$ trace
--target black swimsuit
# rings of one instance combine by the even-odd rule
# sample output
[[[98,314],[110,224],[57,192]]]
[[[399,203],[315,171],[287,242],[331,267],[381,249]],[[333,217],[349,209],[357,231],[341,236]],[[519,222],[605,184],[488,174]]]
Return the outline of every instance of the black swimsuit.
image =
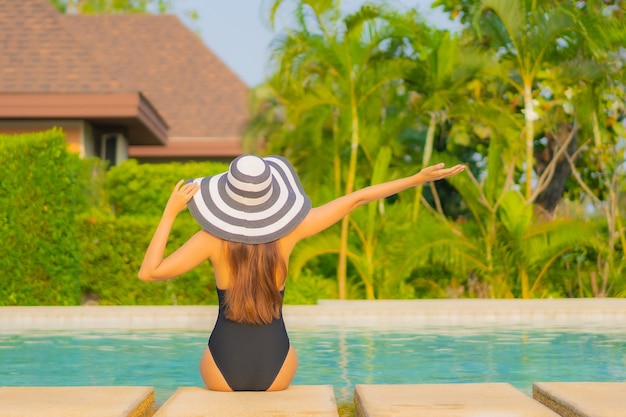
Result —
[[[217,320],[208,342],[208,346],[216,364],[228,384],[233,391],[264,391],[269,388],[280,371],[289,350],[290,344],[282,316],[282,308],[279,317],[268,324],[255,324],[237,323],[226,318],[224,312],[224,304],[225,290],[217,289],[219,301],[219,311]],[[283,290],[280,295],[285,295]]]

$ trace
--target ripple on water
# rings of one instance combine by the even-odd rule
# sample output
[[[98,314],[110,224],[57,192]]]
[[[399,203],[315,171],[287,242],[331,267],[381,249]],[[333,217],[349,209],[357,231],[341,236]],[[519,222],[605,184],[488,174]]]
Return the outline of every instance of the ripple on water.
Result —
[[[319,328],[314,331],[297,329],[290,332],[291,340],[299,355],[299,368],[294,384],[333,384],[339,402],[350,402],[355,384],[400,383],[508,382],[528,393],[534,381],[613,381],[626,379],[626,329],[579,331],[568,329],[538,329],[532,328],[482,329],[444,327],[388,330]],[[0,385],[47,385],[56,386],[79,385],[146,385],[155,387],[157,402],[162,402],[180,386],[203,386],[197,370],[197,363],[206,345],[208,334],[204,331],[32,332],[0,335]]]

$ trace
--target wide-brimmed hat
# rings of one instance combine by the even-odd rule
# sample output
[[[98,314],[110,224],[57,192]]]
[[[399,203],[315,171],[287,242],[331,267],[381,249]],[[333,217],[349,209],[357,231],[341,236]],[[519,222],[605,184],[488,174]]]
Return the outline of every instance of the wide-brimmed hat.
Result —
[[[200,189],[187,204],[190,212],[196,221],[209,233],[226,240],[251,244],[267,243],[278,239],[289,233],[305,218],[311,207],[311,201],[305,193],[295,170],[288,160],[280,156],[270,156],[262,158],[252,155],[242,155],[233,160],[228,171],[218,175],[194,179],[193,182],[199,184]]]

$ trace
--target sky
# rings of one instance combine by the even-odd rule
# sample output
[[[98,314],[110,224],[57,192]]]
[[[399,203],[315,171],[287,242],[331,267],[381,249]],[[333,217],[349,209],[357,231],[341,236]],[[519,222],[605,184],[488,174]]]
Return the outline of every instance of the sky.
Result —
[[[270,29],[263,16],[263,10],[271,5],[271,0],[173,0],[174,12],[184,20],[192,30],[197,31],[207,46],[249,86],[255,86],[264,81],[266,73],[266,65],[269,59],[272,39],[289,24],[290,8],[295,2],[286,0],[280,9],[275,30]],[[387,2],[399,10],[405,10],[411,7],[416,7],[424,17],[435,26],[447,29],[454,29],[459,27],[458,23],[450,21],[440,9],[430,9],[431,0],[388,0]],[[341,8],[347,12],[356,11],[365,0],[341,0]],[[196,10],[200,18],[192,22],[185,18],[185,11]]]

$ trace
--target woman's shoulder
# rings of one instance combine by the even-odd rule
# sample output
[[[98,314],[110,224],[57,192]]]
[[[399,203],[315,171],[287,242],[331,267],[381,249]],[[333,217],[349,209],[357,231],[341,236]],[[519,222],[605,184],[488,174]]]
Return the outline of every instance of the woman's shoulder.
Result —
[[[222,239],[215,236],[209,232],[203,229],[200,229],[196,234],[198,237],[199,235],[201,239],[204,239],[208,241],[213,241],[220,242],[223,240]]]
[[[208,232],[204,230],[200,230],[193,235],[190,239],[190,243],[192,243],[192,246],[201,247],[207,256],[208,255],[211,259],[221,252],[222,243],[222,239],[216,237]]]

